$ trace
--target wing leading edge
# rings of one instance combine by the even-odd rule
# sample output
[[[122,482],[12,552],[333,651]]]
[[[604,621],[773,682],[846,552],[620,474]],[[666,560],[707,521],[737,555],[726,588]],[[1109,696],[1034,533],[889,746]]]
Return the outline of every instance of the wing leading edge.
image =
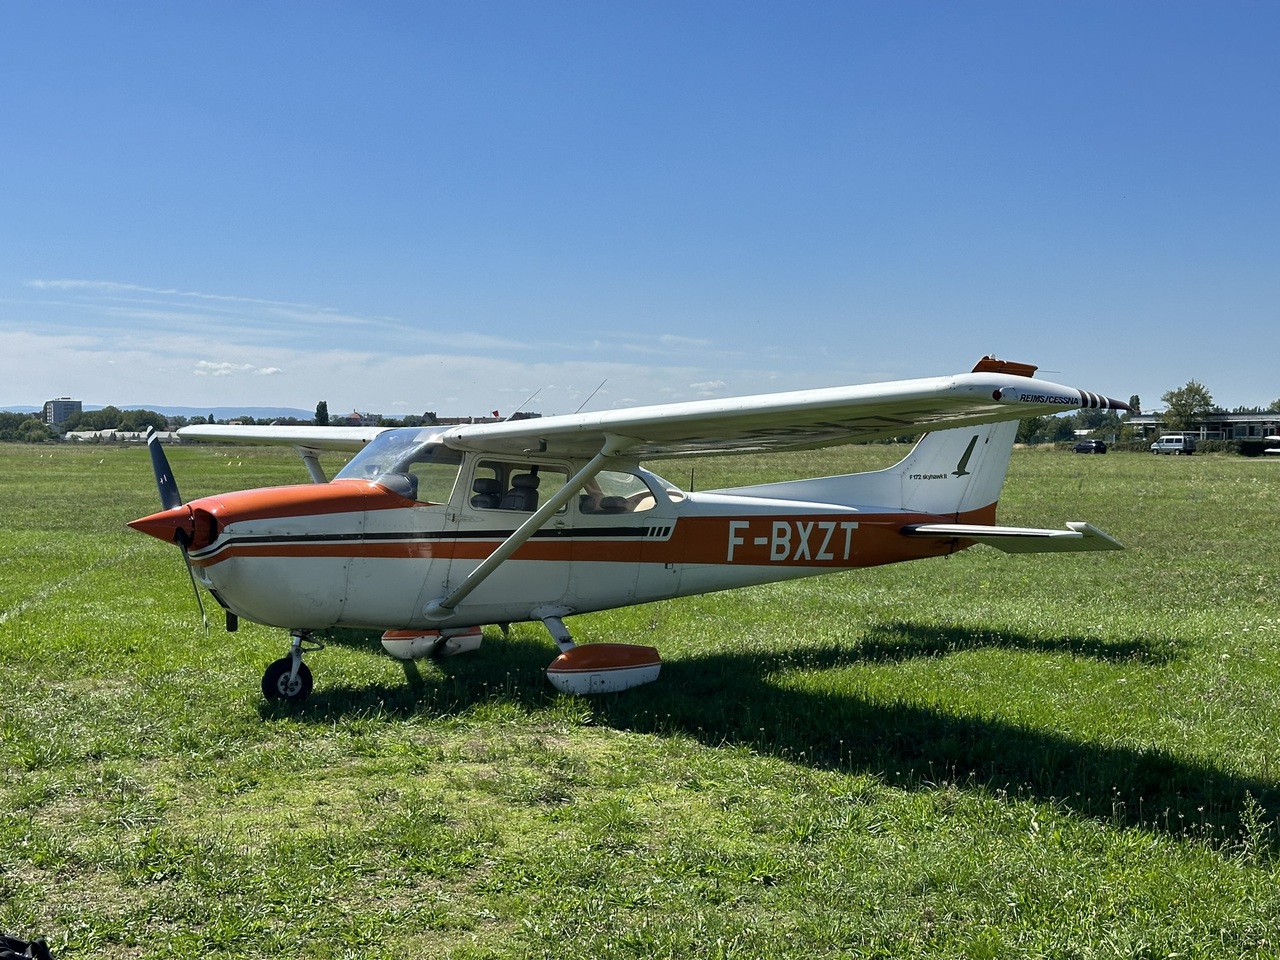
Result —
[[[225,442],[241,444],[290,445],[317,450],[356,452],[389,427],[341,427],[294,425],[224,425],[198,424],[180,428],[178,432],[183,439],[211,442]]]
[[[815,448],[1090,408],[1128,410],[1128,404],[1097,394],[1030,377],[1034,367],[987,359],[968,374],[652,406],[448,428],[441,435],[448,446],[463,450],[516,453],[534,452],[578,456],[595,455],[609,438],[625,441],[626,455],[645,459],[695,455]]]
[[[440,428],[440,437],[449,447],[466,451],[519,454],[533,453],[590,458],[607,446],[639,459],[816,448],[1084,409],[1130,410],[1126,403],[1083,390],[1031,377],[1033,366],[985,358],[968,374],[637,407],[606,411]],[[184,439],[293,445],[301,449],[357,452],[387,427],[231,426],[198,425],[181,428]]]

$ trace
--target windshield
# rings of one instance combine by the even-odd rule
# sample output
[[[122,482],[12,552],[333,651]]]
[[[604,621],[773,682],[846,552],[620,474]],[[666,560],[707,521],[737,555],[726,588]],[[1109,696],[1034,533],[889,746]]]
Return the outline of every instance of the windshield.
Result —
[[[685,492],[669,481],[651,471],[639,468],[636,473],[647,480],[665,493],[669,500],[678,502],[685,499]]]
[[[438,441],[439,434],[433,431],[409,428],[386,431],[375,438],[335,476],[335,480],[354,479],[377,481],[403,495],[419,501],[441,503],[448,502],[461,465],[461,454],[444,446]]]

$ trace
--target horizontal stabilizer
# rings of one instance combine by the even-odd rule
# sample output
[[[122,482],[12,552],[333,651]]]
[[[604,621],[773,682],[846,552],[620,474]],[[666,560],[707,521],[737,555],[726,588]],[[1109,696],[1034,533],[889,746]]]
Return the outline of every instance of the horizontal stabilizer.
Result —
[[[1123,545],[1103,531],[1086,522],[1068,522],[1065,530],[946,523],[910,525],[901,531],[908,536],[943,537],[955,537],[989,545],[1008,553],[1071,552],[1123,549]]]

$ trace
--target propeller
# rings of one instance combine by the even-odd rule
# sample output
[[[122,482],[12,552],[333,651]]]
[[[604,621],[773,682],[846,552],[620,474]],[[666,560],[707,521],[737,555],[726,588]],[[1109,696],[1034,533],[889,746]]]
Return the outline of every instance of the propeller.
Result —
[[[147,443],[161,504],[166,512],[182,506],[183,501],[171,468],[158,436],[152,428],[148,428]],[[188,552],[189,539],[186,530],[177,527],[174,532],[174,541],[180,548],[188,573],[201,615],[206,637],[209,633],[209,623],[205,609]]]
[[[158,437],[153,428],[149,427],[147,433],[147,444],[162,506],[166,511],[181,506],[183,502],[177,484]]]

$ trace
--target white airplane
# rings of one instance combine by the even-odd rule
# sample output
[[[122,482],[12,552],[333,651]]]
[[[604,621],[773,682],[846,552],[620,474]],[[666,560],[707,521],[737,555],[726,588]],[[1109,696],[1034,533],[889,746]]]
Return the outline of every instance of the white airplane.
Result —
[[[183,504],[160,443],[149,443],[163,510],[128,525],[181,548],[193,576],[225,607],[228,631],[242,618],[291,630],[290,652],[267,668],[261,683],[266,698],[302,701],[313,687],[303,654],[324,647],[314,634],[335,627],[384,629],[383,647],[402,660],[475,649],[484,625],[541,620],[560,649],[547,674],[557,689],[577,693],[617,691],[656,679],[662,662],[655,648],[618,643],[575,645],[563,620],[572,614],[952,553],[982,543],[1013,552],[1120,550],[1119,542],[1087,523],[1069,522],[1064,530],[995,526],[995,513],[1020,418],[1083,408],[1129,410],[1127,403],[1031,377],[1036,367],[985,358],[968,374],[451,427],[370,428],[197,425],[179,431],[185,439],[294,445],[314,483],[211,495]],[[640,465],[658,458],[815,448],[928,431],[901,462],[885,470],[687,493]],[[330,482],[318,462],[323,450],[356,453]]]

